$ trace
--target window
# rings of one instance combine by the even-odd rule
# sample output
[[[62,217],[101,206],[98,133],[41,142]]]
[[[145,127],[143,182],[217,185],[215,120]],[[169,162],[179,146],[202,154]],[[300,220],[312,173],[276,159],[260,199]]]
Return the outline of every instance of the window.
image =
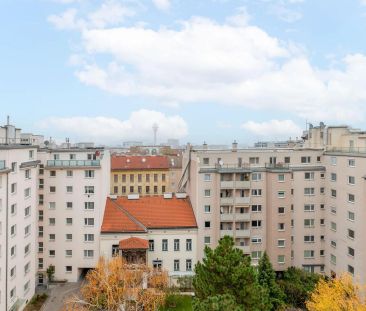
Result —
[[[278,198],[285,198],[285,191],[278,191]]]
[[[43,253],[43,242],[38,242],[38,251],[39,253]]]
[[[174,260],[174,271],[179,271],[180,269],[180,261],[178,260]]]
[[[259,164],[259,157],[250,157],[249,159],[249,163],[252,164]]]
[[[355,238],[355,234],[354,230],[350,229],[349,228],[347,232],[348,234],[348,238],[353,239]]]
[[[206,197],[210,197],[211,193],[210,194],[210,189],[205,189],[204,192],[204,196]]]
[[[87,226],[94,226],[94,218],[84,218],[84,225]]]
[[[284,214],[285,212],[285,207],[278,207],[278,214]]]
[[[186,259],[186,271],[192,271],[192,260],[190,259]]]
[[[355,159],[348,159],[348,166],[351,167],[355,167]]]
[[[66,189],[67,194],[68,193],[72,193],[73,191],[73,187],[71,186],[67,186]]]
[[[262,176],[261,173],[252,173],[252,177],[251,175],[253,181],[258,181],[262,180]]]
[[[56,207],[56,202],[49,202],[49,209],[55,209]]]
[[[210,221],[205,221],[205,228],[210,228]]]
[[[94,210],[94,202],[84,202],[84,209],[87,210]]]
[[[314,258],[314,250],[304,250],[304,256],[305,260],[307,258]]]
[[[211,181],[211,174],[204,174],[204,181]]]
[[[331,222],[331,230],[336,231],[337,229],[337,224],[335,222]]]
[[[132,174],[130,174],[129,177],[131,183],[135,182],[134,181],[134,175]]]
[[[210,207],[210,205],[205,205],[204,208],[205,213],[210,213],[211,212]]]
[[[122,182],[125,183],[126,181],[126,174],[122,174]],[[147,178],[146,181],[148,181]]]
[[[93,170],[85,170],[84,173],[85,178],[94,178],[95,174],[95,171]]]
[[[210,236],[205,236],[204,239],[204,244],[210,244]]]
[[[49,172],[49,176],[52,177],[56,177],[56,171],[52,170]]]
[[[337,206],[331,206],[330,210],[331,208],[331,213],[334,214],[336,214],[336,210],[337,212],[336,207]]]
[[[174,239],[174,251],[179,251],[180,249],[180,240],[178,239]]]
[[[113,176],[114,179],[114,183],[117,183],[118,181],[118,176],[119,175],[115,174]]]
[[[122,193],[125,194],[126,192],[126,186],[122,186]],[[118,186],[117,188],[117,193],[118,191]],[[145,188],[148,189],[148,186]],[[148,193],[148,190],[145,191]]]
[[[278,262],[280,264],[284,264],[285,262],[285,255],[278,255],[277,263]]]
[[[165,182],[166,180],[166,174],[162,174],[162,181]]]
[[[261,244],[262,242],[262,238],[260,237],[252,237],[251,239],[251,243],[254,244]]]
[[[85,194],[94,194],[94,186],[85,186]]]
[[[317,162],[321,162],[321,156],[317,156]]]
[[[314,235],[305,235],[304,238],[304,243],[313,243],[315,242],[315,238]]]
[[[205,165],[209,165],[209,158],[203,158],[203,164]]]
[[[34,155],[34,151],[33,150],[29,150],[29,159],[33,159]]]
[[[68,209],[72,209],[73,207],[73,202],[66,202],[66,208]]]
[[[50,257],[54,257],[55,255],[55,250],[49,250],[49,255]]]
[[[72,160],[76,160],[76,154],[69,154],[69,159]]]
[[[278,239],[277,242],[277,246],[281,248],[285,247],[285,239]]]
[[[84,241],[87,242],[93,242],[94,240],[94,234],[84,234]]]
[[[113,192],[114,194],[118,194],[118,186],[114,186],[113,188]]]
[[[25,208],[24,211],[25,217],[26,217],[30,216],[31,208],[30,206],[29,206]]]
[[[72,234],[66,234],[66,241],[72,241]]]
[[[16,172],[17,170],[17,163],[16,162],[12,162],[11,165],[11,172]]]
[[[337,174],[335,173],[331,173],[331,181],[333,182],[337,181]]]
[[[355,177],[353,176],[348,176],[348,184],[353,185],[355,184]]]
[[[323,226],[325,225],[325,219],[320,219],[320,225]]]
[[[11,257],[14,257],[16,254],[16,245],[15,245],[11,247],[11,249],[10,253]]]
[[[278,174],[278,181],[280,182],[284,182],[285,180],[285,175],[283,174]]]
[[[68,273],[72,273],[72,266],[65,266],[65,272]]]
[[[332,254],[331,254],[330,258],[330,262],[333,264],[336,264],[336,256]]]
[[[154,240],[149,240],[149,251],[154,251]]]
[[[15,266],[11,268],[10,273],[10,277],[13,277],[11,278],[15,277],[16,273],[16,266]]]
[[[28,225],[24,228],[24,235],[27,236],[30,234],[31,229],[31,225],[30,224]]]
[[[304,179],[307,180],[314,180],[314,172],[305,172],[304,175]]]
[[[39,237],[43,237],[43,226],[39,226],[38,229],[38,235]]]
[[[290,162],[290,157],[284,157],[284,163],[289,164]]]
[[[154,182],[158,182],[158,174],[154,174]]]
[[[252,189],[251,191],[251,195],[254,196],[261,196],[262,194],[262,189]]]
[[[16,287],[15,287],[11,289],[10,294],[10,298],[13,299],[15,297],[16,293]]]
[[[38,258],[38,269],[43,269],[43,258]]]
[[[93,258],[94,256],[94,250],[84,250],[84,258]]]
[[[186,239],[186,251],[192,251],[192,239]]]
[[[314,212],[315,210],[315,205],[313,204],[305,204],[304,207],[304,211],[307,212]]]
[[[348,220],[354,221],[355,219],[355,213],[350,211],[348,211]]]
[[[16,209],[17,205],[16,204],[12,204],[11,207],[11,215],[15,215],[16,213],[17,207]]]
[[[285,229],[285,224],[283,223],[278,223],[278,231],[284,231]]]
[[[262,210],[262,205],[252,205],[251,207],[251,211],[254,212],[261,212]]]
[[[167,239],[163,239],[162,242],[162,251],[168,251],[168,240]]]
[[[71,218],[66,218],[66,225],[72,225],[73,221],[73,219]]]
[[[55,224],[55,218],[49,218],[49,224],[50,226],[54,226]]]
[[[73,171],[71,170],[67,170],[66,172],[66,176],[69,177],[73,177]]]
[[[302,156],[301,158],[301,162],[302,164],[306,164],[311,162],[311,157],[307,156]]]
[[[30,179],[31,177],[31,170],[30,169],[26,169],[25,172],[25,177],[26,179]]]
[[[337,246],[337,244],[335,240],[332,240],[331,239],[330,244],[333,248],[336,248]]]
[[[10,230],[11,236],[15,236],[16,234],[16,224],[14,225],[12,225],[10,229],[12,230]]]
[[[307,228],[313,228],[314,226],[315,220],[313,219],[304,219],[304,227]]]
[[[335,157],[331,157],[330,161],[331,159],[331,165],[336,165],[337,163],[337,158]]]
[[[24,254],[27,255],[30,251],[31,245],[29,242],[24,248]]]
[[[349,247],[348,248],[348,255],[352,257],[356,256],[355,255],[355,250],[353,248]]]
[[[50,193],[55,193],[56,191],[56,187],[54,186],[50,186],[49,190],[50,188]]]
[[[251,258],[255,260],[260,259],[261,257],[262,252],[260,251],[255,251],[251,252]]]
[[[337,191],[335,189],[331,189],[331,197],[336,198],[337,196]]]
[[[11,193],[14,194],[16,193],[17,188],[17,184],[16,183],[12,183],[11,186]]]
[[[304,188],[304,195],[309,195],[307,196],[314,195],[315,193],[315,189],[313,188]]]
[[[252,220],[251,224],[252,228],[260,228],[261,226],[261,220]]]
[[[348,202],[354,203],[355,201],[355,195],[353,194],[348,194]]]
[[[324,187],[320,187],[320,194],[324,194],[325,192],[325,188]]]
[[[154,194],[157,194],[158,192],[158,186],[154,186]]]
[[[347,269],[348,273],[350,273],[353,277],[354,273],[354,267],[350,265],[348,265]]]

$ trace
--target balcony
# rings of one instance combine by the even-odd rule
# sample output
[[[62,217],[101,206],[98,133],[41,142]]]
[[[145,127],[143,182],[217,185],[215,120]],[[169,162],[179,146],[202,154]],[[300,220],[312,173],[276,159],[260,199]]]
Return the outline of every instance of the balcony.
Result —
[[[238,229],[240,230],[235,230],[235,233],[236,237],[250,237],[250,229]]]
[[[265,167],[266,169],[279,170],[288,170],[289,168],[289,164],[285,163],[265,163]]]
[[[232,238],[233,234],[233,230],[222,229],[221,231],[220,229],[220,237],[223,237],[227,235],[227,236],[231,236]]]
[[[226,189],[230,189],[234,188],[234,181],[221,181],[220,184],[221,188]]]
[[[236,181],[235,183],[235,187],[238,189],[250,189],[251,185],[250,181]]]
[[[250,202],[250,197],[236,197],[235,200],[236,204],[249,204]]]
[[[220,200],[220,204],[223,205],[233,205],[234,201],[234,198],[232,197],[221,197]]]
[[[2,160],[0,162],[0,170],[4,170],[5,168],[5,162],[6,161]]]
[[[47,163],[47,167],[72,167],[100,167],[100,160],[48,160]]]
[[[235,214],[229,213],[224,213],[220,214],[220,220],[223,221],[233,221],[233,217],[234,219],[233,215]]]
[[[250,213],[236,213],[235,216],[235,220],[238,221],[249,221],[251,217],[250,218]]]
[[[250,253],[250,246],[243,246],[237,245],[236,248],[240,249],[245,253]]]

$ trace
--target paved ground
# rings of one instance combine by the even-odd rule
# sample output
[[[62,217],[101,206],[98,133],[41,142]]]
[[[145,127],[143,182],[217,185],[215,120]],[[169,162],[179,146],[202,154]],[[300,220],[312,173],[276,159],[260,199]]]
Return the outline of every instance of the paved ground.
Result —
[[[69,298],[76,294],[78,294],[80,287],[82,283],[80,282],[74,283],[70,282],[70,283],[59,284],[48,290],[48,292],[47,292],[49,296],[43,307],[41,311],[61,311],[63,308],[65,302]]]

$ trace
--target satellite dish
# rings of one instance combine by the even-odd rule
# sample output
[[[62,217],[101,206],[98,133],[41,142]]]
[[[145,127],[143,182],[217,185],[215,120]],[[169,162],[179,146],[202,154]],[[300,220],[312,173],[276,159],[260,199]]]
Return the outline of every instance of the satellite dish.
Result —
[[[49,141],[47,139],[45,142],[44,140],[44,145],[47,146],[49,145]]]
[[[222,160],[220,160],[219,163],[220,167],[221,166],[224,164]]]

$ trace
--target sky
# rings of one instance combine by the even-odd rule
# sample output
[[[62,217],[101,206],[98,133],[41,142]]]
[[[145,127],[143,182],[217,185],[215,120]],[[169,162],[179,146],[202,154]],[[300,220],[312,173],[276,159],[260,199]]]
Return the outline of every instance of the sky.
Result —
[[[152,124],[158,123],[158,142],[162,143],[171,138],[179,139],[181,143],[230,144],[234,139],[244,145],[260,140],[278,140],[299,137],[307,123],[345,124],[365,130],[366,102],[366,0],[0,0],[0,123],[6,123],[6,116],[10,114],[11,122],[24,131],[40,134],[62,141],[67,137],[72,141],[93,141],[106,144],[120,144],[124,141],[136,140],[148,143],[153,141]]]

